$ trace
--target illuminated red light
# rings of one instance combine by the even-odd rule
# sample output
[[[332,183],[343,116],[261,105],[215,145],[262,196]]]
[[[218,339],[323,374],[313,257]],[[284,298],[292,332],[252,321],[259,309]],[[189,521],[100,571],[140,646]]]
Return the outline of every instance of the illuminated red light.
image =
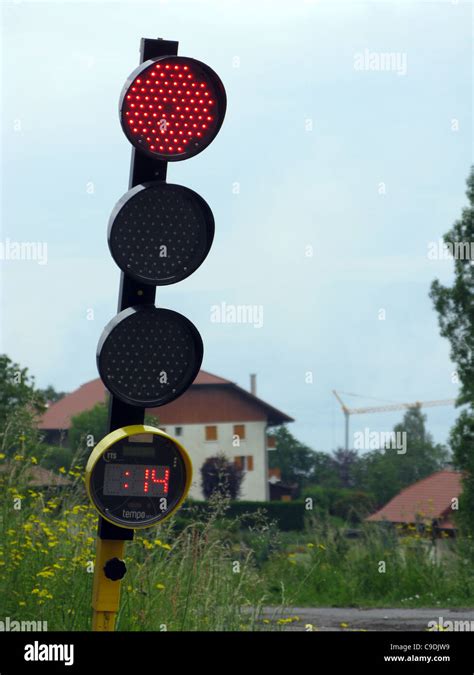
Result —
[[[161,479],[157,477],[157,472],[156,468],[145,468],[143,490],[145,494],[149,493],[150,488],[150,484],[159,484],[163,485],[163,494],[166,495],[168,494],[169,488],[170,468],[165,468],[164,475]]]
[[[190,58],[174,56],[149,61],[141,65],[131,77],[124,89],[121,98],[121,119],[124,130],[130,141],[139,149],[159,159],[178,160],[193,156],[205,148],[213,139],[219,130],[225,114],[226,98],[223,86],[217,75],[205,64]],[[180,126],[191,130],[186,132],[188,138],[179,145],[175,136],[184,133],[179,131]],[[192,124],[193,119],[206,120],[207,124]],[[157,129],[149,129],[148,125],[152,124],[150,117],[154,119]],[[160,87],[156,88],[157,81],[160,77]],[[133,122],[128,118],[135,117]],[[151,138],[150,133],[157,135]]]

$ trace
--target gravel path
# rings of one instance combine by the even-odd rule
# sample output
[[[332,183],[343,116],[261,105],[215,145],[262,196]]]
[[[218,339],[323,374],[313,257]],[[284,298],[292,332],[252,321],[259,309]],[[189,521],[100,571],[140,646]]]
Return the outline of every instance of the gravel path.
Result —
[[[282,613],[277,613],[276,608],[266,607],[263,613],[264,618],[272,623],[279,622],[284,630],[301,631],[309,630],[330,631],[366,630],[371,631],[427,631],[429,622],[434,620],[438,624],[443,621],[460,622],[470,622],[462,624],[452,625],[459,630],[474,630],[474,609],[470,608],[452,610],[444,608],[404,609],[385,608],[379,609],[337,608],[305,608],[296,607],[288,608]],[[449,623],[445,629],[449,629]]]

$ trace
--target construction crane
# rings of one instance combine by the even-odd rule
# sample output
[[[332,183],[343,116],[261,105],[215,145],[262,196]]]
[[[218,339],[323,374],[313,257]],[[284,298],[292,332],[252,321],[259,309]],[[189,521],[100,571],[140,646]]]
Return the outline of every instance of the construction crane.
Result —
[[[345,449],[349,450],[349,420],[351,415],[358,414],[385,412],[408,409],[419,407],[431,407],[447,405],[454,405],[457,399],[449,399],[429,401],[419,401],[412,403],[391,403],[387,405],[379,406],[374,406],[355,408],[348,408],[342,400],[339,394],[343,394],[346,392],[338,392],[332,389],[332,392],[338,401],[345,416]],[[357,396],[354,394],[348,394],[346,395]]]

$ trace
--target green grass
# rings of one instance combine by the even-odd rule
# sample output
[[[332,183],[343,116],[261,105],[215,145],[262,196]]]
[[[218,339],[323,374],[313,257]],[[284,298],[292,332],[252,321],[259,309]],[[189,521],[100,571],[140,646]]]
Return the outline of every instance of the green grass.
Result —
[[[429,555],[429,540],[423,539],[413,531],[400,536],[375,527],[362,527],[359,539],[348,539],[345,534],[346,527],[329,519],[313,520],[303,532],[281,532],[261,514],[255,513],[243,529],[239,518],[225,518],[226,502],[216,502],[205,517],[198,509],[183,519],[169,520],[161,527],[143,531],[126,545],[127,574],[122,584],[122,600],[117,622],[117,630],[181,631],[185,630],[226,631],[279,629],[288,620],[288,606],[440,607],[474,606],[474,546],[470,539],[459,540],[441,560],[434,562]],[[81,474],[75,468],[68,474],[76,483],[65,495],[49,497],[24,485],[25,459],[14,462],[14,470],[0,478],[0,593],[1,619],[48,621],[48,630],[89,630],[91,622],[91,596],[97,515],[86,502]],[[275,618],[270,622],[261,620],[261,607],[275,606]]]
[[[284,598],[296,606],[421,607],[465,607],[474,605],[474,547],[470,539],[446,543],[444,555],[433,560],[430,539],[420,537],[414,530],[402,535],[369,525],[361,527],[360,538],[350,540],[344,536],[344,529],[324,524],[314,525],[308,532],[286,540],[286,545],[266,562],[262,569],[274,602],[280,602],[284,588]]]
[[[136,535],[134,541],[127,544],[125,559],[129,570],[122,584],[122,600],[117,622],[117,630],[253,630],[267,627],[259,620],[259,608],[268,597],[262,579],[258,574],[254,553],[246,545],[236,545],[230,533],[235,523],[222,524],[217,507],[207,520],[196,520],[177,533],[173,529],[173,521],[168,521],[160,528],[152,528]],[[0,601],[3,615],[19,620],[48,621],[48,630],[89,630],[91,618],[92,563],[95,553],[96,512],[84,501],[82,482],[78,474],[71,472],[78,482],[65,499],[47,498],[37,491],[26,488],[18,489],[21,479],[21,469],[2,486],[0,534]],[[21,510],[14,509],[17,500],[21,500]]]

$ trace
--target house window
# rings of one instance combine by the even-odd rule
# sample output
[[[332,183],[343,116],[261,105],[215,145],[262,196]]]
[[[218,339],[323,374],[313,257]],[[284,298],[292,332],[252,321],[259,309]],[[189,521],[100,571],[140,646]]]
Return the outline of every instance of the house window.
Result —
[[[180,426],[176,426],[178,427],[175,427],[175,436],[182,436],[183,430],[184,429]]]
[[[234,463],[237,469],[245,471],[254,471],[254,463],[253,456],[236,456],[234,459]]]
[[[205,440],[208,441],[217,441],[217,426],[206,426],[205,429]]]
[[[233,433],[234,437],[237,436],[240,440],[244,440],[245,438],[245,425],[243,424],[238,424],[233,426]]]

